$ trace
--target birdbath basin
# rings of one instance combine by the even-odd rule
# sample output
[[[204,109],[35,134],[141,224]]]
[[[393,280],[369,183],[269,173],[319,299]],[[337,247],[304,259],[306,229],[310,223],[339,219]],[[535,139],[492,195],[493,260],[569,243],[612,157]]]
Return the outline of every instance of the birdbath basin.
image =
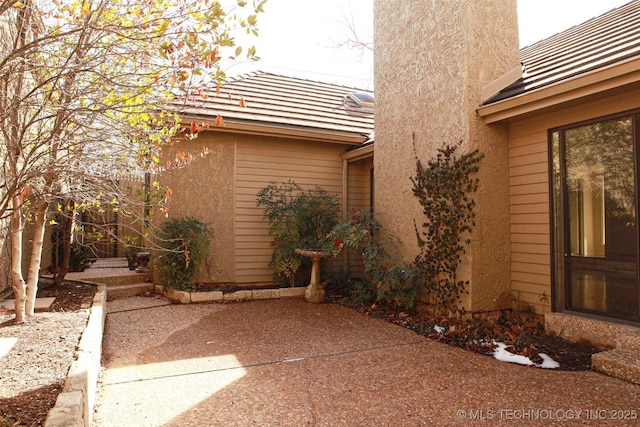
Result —
[[[326,293],[320,282],[320,261],[327,255],[324,250],[306,249],[295,249],[295,252],[300,255],[310,258],[312,262],[312,267],[310,283],[305,290],[305,299],[307,302],[318,303],[324,302]]]

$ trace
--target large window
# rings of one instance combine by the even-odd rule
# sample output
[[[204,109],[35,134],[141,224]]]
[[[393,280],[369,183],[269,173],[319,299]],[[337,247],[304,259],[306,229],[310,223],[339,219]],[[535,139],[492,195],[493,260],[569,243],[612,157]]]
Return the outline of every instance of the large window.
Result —
[[[554,290],[556,309],[581,311],[635,321],[639,321],[638,264],[638,179],[637,166],[639,114],[628,115],[560,128],[553,131],[550,140],[552,160],[552,189],[554,249]]]

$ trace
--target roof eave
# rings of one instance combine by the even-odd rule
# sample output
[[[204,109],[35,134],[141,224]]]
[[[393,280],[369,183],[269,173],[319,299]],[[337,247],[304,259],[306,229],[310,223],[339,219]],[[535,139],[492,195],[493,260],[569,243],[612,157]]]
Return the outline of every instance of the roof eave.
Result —
[[[314,128],[307,128],[275,124],[235,121],[231,119],[225,119],[224,126],[215,127],[212,121],[207,118],[192,117],[183,117],[189,121],[195,120],[205,125],[207,131],[236,133],[252,135],[313,141],[336,143],[350,145],[361,145],[368,139],[365,134]]]
[[[617,88],[640,81],[640,56],[604,68],[580,75],[573,78],[484,106],[479,107],[477,111],[487,124],[500,122],[567,102],[574,101],[581,98]]]
[[[342,159],[347,161],[352,162],[368,158],[372,158],[374,155],[374,143],[372,142],[368,144],[361,147],[356,148],[342,154]]]

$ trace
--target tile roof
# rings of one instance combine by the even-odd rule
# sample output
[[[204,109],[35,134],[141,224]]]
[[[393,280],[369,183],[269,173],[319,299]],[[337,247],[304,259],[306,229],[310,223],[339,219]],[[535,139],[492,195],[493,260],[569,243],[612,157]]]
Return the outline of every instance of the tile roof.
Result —
[[[371,110],[359,109],[348,94],[354,92],[372,93],[368,91],[263,72],[256,72],[229,79],[217,92],[215,87],[209,87],[196,96],[189,99],[180,109],[182,116],[189,119],[206,120],[213,122],[218,115],[222,116],[226,127],[220,130],[231,130],[240,126],[267,126],[271,129],[280,129],[285,134],[295,131],[297,135],[302,135],[306,132],[342,135],[349,138],[353,144],[353,137],[365,142],[369,133],[373,132],[374,116]]]
[[[636,0],[534,44],[521,49],[520,54],[523,67],[523,74],[521,78],[501,91],[494,97],[486,102],[485,105],[545,87],[636,57],[640,57],[640,0]]]

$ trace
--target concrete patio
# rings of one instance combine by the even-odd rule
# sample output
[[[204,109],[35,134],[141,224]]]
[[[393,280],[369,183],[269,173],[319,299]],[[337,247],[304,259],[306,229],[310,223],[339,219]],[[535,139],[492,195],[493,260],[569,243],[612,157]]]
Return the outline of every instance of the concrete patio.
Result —
[[[109,302],[104,344],[103,372],[98,387],[93,425],[196,426],[332,426],[501,425],[637,425],[640,406],[640,387],[596,372],[565,372],[530,368],[509,364],[429,340],[410,331],[337,305],[307,303],[298,298],[219,304],[176,305],[163,298],[129,297]]]

